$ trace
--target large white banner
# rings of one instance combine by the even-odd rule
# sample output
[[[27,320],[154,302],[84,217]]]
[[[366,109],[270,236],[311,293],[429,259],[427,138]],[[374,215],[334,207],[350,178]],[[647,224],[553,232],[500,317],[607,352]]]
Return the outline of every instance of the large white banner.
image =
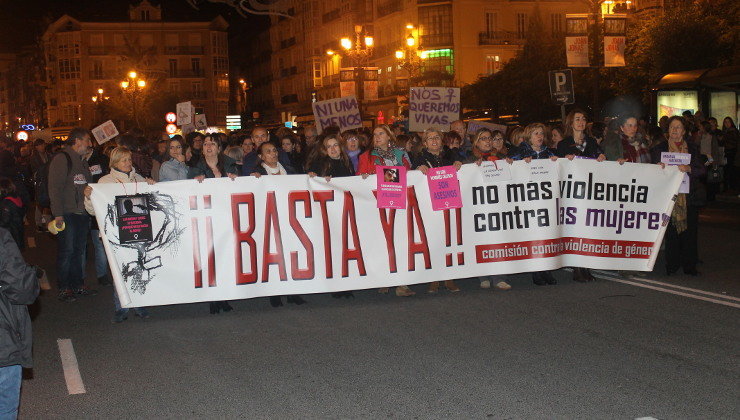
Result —
[[[558,159],[513,163],[510,180],[484,177],[480,166],[466,165],[458,172],[464,207],[454,210],[432,211],[426,177],[416,170],[408,173],[408,204],[405,210],[377,209],[375,195],[375,176],[326,179],[301,175],[228,178],[169,182],[154,184],[94,184],[92,198],[120,301],[127,307],[377,288],[483,275],[538,271],[570,266],[627,270],[652,270],[682,175],[675,167],[660,168],[656,165]]]

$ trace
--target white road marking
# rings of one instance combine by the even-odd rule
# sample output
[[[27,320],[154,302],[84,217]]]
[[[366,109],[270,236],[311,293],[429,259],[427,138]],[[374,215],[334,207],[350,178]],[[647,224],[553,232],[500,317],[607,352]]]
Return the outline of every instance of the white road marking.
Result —
[[[711,298],[695,294],[686,293],[662,287],[653,286],[620,278],[603,275],[597,277],[606,280],[613,281],[654,290],[673,294],[686,297],[710,302],[740,309],[740,304]]]
[[[70,339],[57,339],[58,345],[67,388],[69,395],[87,393],[80,374],[77,359]]]
[[[30,235],[27,239],[27,243],[29,248],[35,248],[36,246],[36,242],[34,237],[30,237]]]
[[[635,277],[630,277],[631,279],[659,285],[666,286],[674,288],[702,294],[710,296],[718,297],[723,299],[732,300],[740,302],[740,298],[735,297],[733,296],[720,294],[682,286],[672,284],[643,278]]]

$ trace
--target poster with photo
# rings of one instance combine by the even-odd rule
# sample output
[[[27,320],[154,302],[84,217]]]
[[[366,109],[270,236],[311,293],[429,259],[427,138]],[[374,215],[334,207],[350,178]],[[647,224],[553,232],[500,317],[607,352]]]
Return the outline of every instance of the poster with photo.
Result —
[[[153,240],[152,222],[146,195],[139,194],[135,195],[115,196],[115,202],[117,213],[117,221],[119,232],[120,243],[149,242]]]
[[[406,209],[406,197],[407,193],[406,168],[402,166],[376,166],[377,184],[377,208],[402,209]]]

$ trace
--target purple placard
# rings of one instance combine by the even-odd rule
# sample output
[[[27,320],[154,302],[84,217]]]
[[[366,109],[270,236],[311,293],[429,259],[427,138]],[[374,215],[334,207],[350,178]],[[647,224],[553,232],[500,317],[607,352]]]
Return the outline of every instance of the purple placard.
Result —
[[[461,193],[455,167],[451,166],[430,168],[427,173],[427,178],[433,210],[436,211],[462,207]]]
[[[376,166],[377,184],[377,204],[378,208],[400,209],[405,209],[406,205],[407,189],[406,168],[402,166]]]

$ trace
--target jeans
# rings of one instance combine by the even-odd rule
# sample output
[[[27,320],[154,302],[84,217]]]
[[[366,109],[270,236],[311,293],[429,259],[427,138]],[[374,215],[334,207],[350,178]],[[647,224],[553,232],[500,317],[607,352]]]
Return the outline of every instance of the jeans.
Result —
[[[106,275],[108,271],[108,263],[99,230],[93,229],[91,232],[91,237],[94,250],[95,265],[95,269],[97,278],[100,278]],[[83,271],[84,269],[84,264],[83,265]]]
[[[78,214],[64,214],[64,221],[66,226],[64,230],[58,233],[57,273],[58,277],[58,289],[61,291],[70,289],[75,290],[82,288],[84,284],[84,272],[82,269],[86,252],[87,237],[90,227],[88,215]]]
[[[126,309],[121,308],[121,306],[119,298],[115,290],[114,289],[113,294],[115,312],[124,311],[128,312],[129,309],[134,309],[134,311],[138,314],[144,316],[142,315],[148,314],[148,311],[144,308],[137,308],[139,307]]]
[[[19,404],[22,375],[22,369],[20,365],[14,365],[12,366],[0,367],[0,420],[15,420],[17,416]]]

